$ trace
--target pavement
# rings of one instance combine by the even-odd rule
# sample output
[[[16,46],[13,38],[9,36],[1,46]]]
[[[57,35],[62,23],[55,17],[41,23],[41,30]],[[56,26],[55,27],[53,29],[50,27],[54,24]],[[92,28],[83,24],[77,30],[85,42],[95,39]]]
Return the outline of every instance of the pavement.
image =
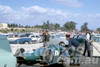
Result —
[[[100,67],[100,53],[97,52],[100,51],[100,44],[94,42],[93,45],[98,49],[93,48],[93,56],[96,56],[94,57],[82,57],[80,58],[81,62],[80,60],[80,65],[79,66],[75,65],[71,65],[70,67]],[[21,47],[22,47],[28,50],[36,49],[42,46],[43,46],[42,42],[41,44],[37,44],[29,45],[19,45],[18,48]],[[64,67],[62,65],[54,64],[55,65],[45,66],[48,67],[53,67],[51,66],[60,67]],[[19,66],[22,67],[41,67],[43,66],[35,65],[33,66]],[[12,49],[13,51],[14,49],[17,45],[11,45]],[[99,55],[99,59],[98,57]],[[29,48],[30,47],[32,48]]]
[[[72,67],[100,67],[100,58],[95,58],[97,57],[93,58],[95,57],[81,57],[80,65],[79,66],[75,65],[76,64],[69,66]],[[54,67],[52,66],[57,67],[64,67],[60,64],[53,64],[55,65],[45,66],[43,67]],[[42,67],[44,66],[35,65],[33,66],[19,66],[22,67]]]
[[[93,42],[92,45],[93,43],[93,56],[99,56],[100,58],[100,43]]]
[[[43,66],[46,67],[64,67],[60,64],[53,64],[55,65]],[[22,67],[44,67],[42,66],[19,66]]]

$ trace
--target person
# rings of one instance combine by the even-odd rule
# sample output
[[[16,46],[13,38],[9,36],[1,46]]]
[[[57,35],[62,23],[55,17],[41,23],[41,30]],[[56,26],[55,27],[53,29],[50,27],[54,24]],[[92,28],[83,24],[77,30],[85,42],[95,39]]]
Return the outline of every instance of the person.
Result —
[[[70,55],[73,59],[73,64],[75,64],[79,63],[79,60],[80,56],[82,56],[81,52],[82,48],[81,42],[76,38],[70,38],[70,35],[66,35],[66,40],[68,40],[68,44],[69,43],[67,47],[69,47],[67,49]],[[76,59],[77,57],[78,59]],[[76,63],[76,61],[77,61],[77,62]]]
[[[45,32],[46,31],[42,30],[42,42],[44,42],[45,36]]]
[[[74,46],[76,51],[77,50],[80,49],[78,48],[82,46],[80,40],[79,40],[75,38],[70,38],[70,35],[66,35],[66,40],[68,40],[68,44],[69,43],[67,47],[69,48],[67,48],[68,50],[73,49]]]
[[[91,34],[88,29],[87,31],[86,29],[86,38],[85,45],[85,49],[83,55],[84,57],[87,51],[88,57],[91,57],[91,51],[90,46]]]
[[[48,45],[48,41],[49,43],[50,36],[48,32],[49,31],[45,31],[44,40],[44,47],[47,47]]]

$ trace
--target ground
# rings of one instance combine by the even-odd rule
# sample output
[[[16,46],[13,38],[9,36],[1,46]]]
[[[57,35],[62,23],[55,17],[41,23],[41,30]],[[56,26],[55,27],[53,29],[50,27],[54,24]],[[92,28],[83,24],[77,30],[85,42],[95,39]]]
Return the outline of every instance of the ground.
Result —
[[[94,58],[94,57],[89,58],[89,57],[83,57],[81,58],[81,63],[80,66],[76,66],[76,65],[74,65],[69,67],[100,67],[100,58],[97,58],[98,57]],[[52,67],[52,66],[55,66],[55,67],[63,67],[62,65],[55,64],[55,65],[46,66],[46,67]],[[38,65],[37,66],[20,66],[20,67],[42,67]],[[96,54],[98,53],[95,51]],[[37,45],[37,46],[40,46],[40,45]],[[35,47],[36,48],[36,46]],[[83,47],[84,48],[84,47]],[[84,50],[84,49],[83,50]]]

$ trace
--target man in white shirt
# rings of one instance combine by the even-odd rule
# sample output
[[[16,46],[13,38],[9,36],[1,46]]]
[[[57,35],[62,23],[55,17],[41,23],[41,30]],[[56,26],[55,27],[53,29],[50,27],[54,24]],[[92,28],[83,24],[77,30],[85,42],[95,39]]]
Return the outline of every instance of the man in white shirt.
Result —
[[[87,40],[89,41],[90,39],[90,34],[88,33],[87,32],[86,39]]]
[[[86,32],[86,40],[89,41],[91,40],[91,34],[88,29]]]
[[[91,34],[88,29],[87,31],[86,29],[86,38],[85,45],[85,49],[83,55],[85,56],[87,50],[88,57],[91,57],[91,51],[90,46]]]

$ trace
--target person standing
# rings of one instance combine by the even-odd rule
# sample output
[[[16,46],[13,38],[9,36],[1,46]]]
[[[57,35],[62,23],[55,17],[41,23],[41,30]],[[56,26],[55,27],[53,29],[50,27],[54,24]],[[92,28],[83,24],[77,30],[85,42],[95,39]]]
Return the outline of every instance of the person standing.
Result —
[[[43,29],[42,34],[42,42],[44,42],[45,38],[45,31]]]
[[[86,36],[85,45],[85,49],[83,55],[84,57],[87,51],[88,57],[91,57],[91,51],[90,46],[91,42],[90,44],[91,36],[91,34],[89,30],[86,30]]]
[[[48,45],[48,41],[49,43],[50,36],[48,32],[49,31],[45,31],[44,40],[44,47],[47,47]]]

